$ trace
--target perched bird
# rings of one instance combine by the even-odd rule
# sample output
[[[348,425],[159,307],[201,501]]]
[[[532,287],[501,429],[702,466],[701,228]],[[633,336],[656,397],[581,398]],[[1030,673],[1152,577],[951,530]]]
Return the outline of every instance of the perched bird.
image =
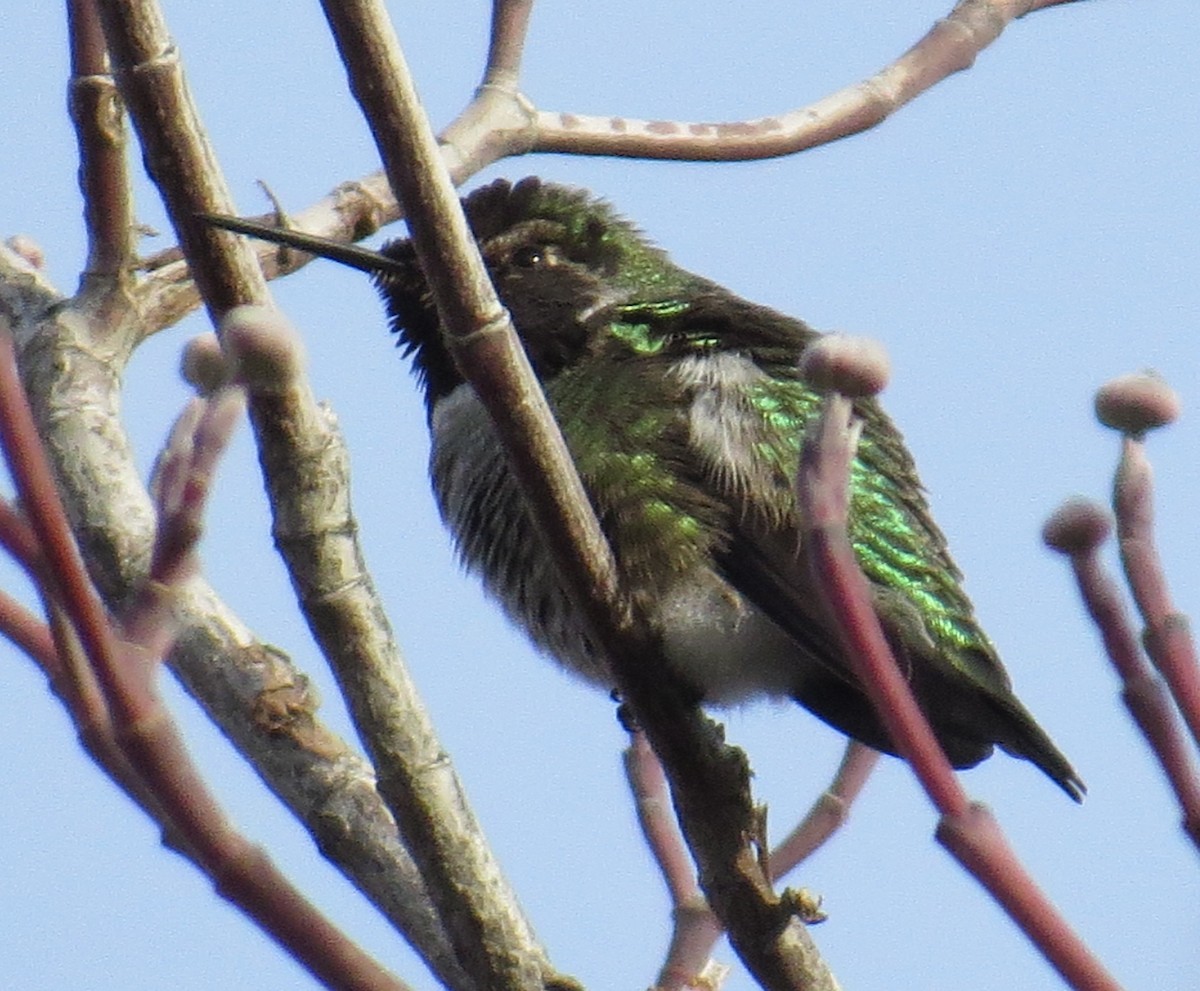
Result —
[[[736,703],[756,696],[791,697],[838,730],[884,753],[894,749],[842,652],[802,553],[793,482],[801,437],[822,400],[797,374],[797,357],[819,334],[800,321],[753,303],[675,265],[634,226],[585,191],[528,178],[514,184],[500,180],[470,193],[463,205],[490,274],[539,378],[616,559],[624,583],[660,635],[669,664],[705,703]],[[1075,771],[1015,695],[994,647],[979,626],[901,436],[875,400],[854,403],[864,425],[851,476],[850,536],[887,637],[942,747],[956,767],[971,767],[990,755],[995,745],[1038,766],[1077,801],[1085,790]],[[606,689],[613,683],[558,578],[483,406],[454,365],[411,241],[393,240],[377,252],[215,216],[214,224],[342,261],[371,273],[424,393],[432,442],[430,472],[437,503],[463,560],[536,644],[573,672]]]

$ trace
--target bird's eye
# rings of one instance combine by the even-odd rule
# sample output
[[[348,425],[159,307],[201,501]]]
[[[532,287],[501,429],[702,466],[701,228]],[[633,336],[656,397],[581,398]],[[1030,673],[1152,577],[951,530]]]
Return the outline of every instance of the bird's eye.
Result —
[[[516,249],[511,256],[513,264],[519,267],[532,269],[551,263],[551,254],[545,246],[539,245],[526,245]]]

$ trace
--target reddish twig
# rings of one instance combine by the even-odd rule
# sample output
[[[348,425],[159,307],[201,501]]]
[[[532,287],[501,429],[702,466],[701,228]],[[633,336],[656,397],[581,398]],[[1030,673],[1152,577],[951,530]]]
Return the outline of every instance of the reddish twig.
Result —
[[[859,433],[850,397],[834,391],[827,396],[821,416],[804,439],[797,488],[805,526],[804,543],[858,682],[866,692],[898,752],[907,760],[941,815],[936,834],[938,841],[975,876],[1073,988],[1085,991],[1116,991],[1120,987],[1074,932],[1018,860],[987,806],[969,801],[897,665],[874,610],[867,580],[858,566],[848,535],[849,473]],[[864,345],[829,337],[805,351],[805,374],[818,371],[828,387],[831,369],[857,364],[854,353]],[[864,383],[877,378],[878,360],[868,351],[863,363],[867,371],[854,373],[842,388],[861,395]]]
[[[1121,559],[1127,580],[1145,624],[1143,636],[1146,649],[1155,666],[1163,676],[1196,742],[1200,746],[1200,669],[1186,619],[1174,606],[1154,539],[1152,477],[1143,439],[1139,436],[1126,435],[1123,440],[1121,457],[1114,488],[1114,506]]]
[[[53,638],[46,624],[20,603],[0,589],[0,634],[6,637],[17,647],[36,661],[41,668],[52,675],[62,671]]]
[[[662,766],[642,731],[634,729],[624,756],[626,773],[635,802],[635,809],[645,840],[667,886],[670,898],[673,927],[667,955],[654,984],[656,991],[683,991],[693,986],[697,978],[709,965],[712,949],[724,930],[709,906],[697,879],[694,863],[679,830]]]
[[[0,499],[0,544],[29,572],[34,572],[40,565],[40,554],[35,536],[27,520],[6,500]]]
[[[1163,680],[1146,660],[1116,582],[1103,567],[1098,551],[1111,531],[1110,519],[1101,507],[1085,499],[1071,499],[1057,510],[1043,529],[1043,539],[1052,548],[1068,555],[1083,602],[1101,635],[1106,652],[1122,683],[1122,700],[1157,757],[1183,809],[1183,828],[1194,844],[1200,849],[1200,775],[1174,706]]]
[[[693,864],[675,818],[662,766],[641,730],[633,730],[625,756],[626,771],[643,835],[667,886],[672,906],[673,930],[667,956],[655,984],[656,991],[685,991],[693,987],[712,988],[724,977],[722,966],[711,960],[712,949],[724,930],[699,887]],[[815,851],[845,822],[850,807],[879,758],[878,752],[851,740],[834,778],[799,825],[769,853],[770,879],[777,882]],[[801,891],[791,897],[809,913],[805,921],[817,922],[823,919],[818,900]]]
[[[17,373],[11,333],[0,332],[0,440],[17,490],[46,563],[39,577],[56,614],[60,608],[66,622],[56,623],[58,654],[75,656],[74,639],[78,635],[79,657],[65,665],[69,692],[94,724],[89,728],[101,747],[110,735],[127,761],[112,760],[115,774],[157,819],[162,815],[178,834],[168,831],[167,841],[182,848],[211,876],[218,891],[241,908],[321,980],[339,987],[399,991],[405,986],[377,964],[310,905],[270,861],[265,852],[244,840],[230,825],[193,764],[175,724],[159,700],[154,685],[158,657],[147,654],[139,644],[119,641],[83,566]],[[150,643],[162,642],[164,635],[136,622]],[[102,703],[90,702],[92,671],[103,696]],[[92,711],[102,707],[109,715],[111,729],[103,715]]]
[[[822,581],[822,591],[838,621],[846,653],[897,750],[907,758],[928,794],[943,816],[965,816],[970,804],[933,732],[916,703],[893,657],[874,610],[866,578],[862,574],[845,531],[849,502],[848,479],[860,428],[852,416],[852,400],[837,393],[828,396],[822,415],[804,443],[798,488],[806,530],[803,541]]]
[[[771,852],[770,864],[772,881],[779,880],[819,849],[847,820],[850,809],[877,763],[880,756],[879,752],[850,739],[838,769],[828,789],[821,794],[801,821]]]
[[[228,386],[203,399],[193,399],[178,417],[157,460],[149,489],[157,509],[158,524],[148,572],[130,606],[121,616],[122,638],[139,646],[149,657],[165,657],[175,636],[172,613],[173,591],[200,571],[196,548],[202,529],[203,515],[217,463],[226,449],[233,430],[245,411],[245,394],[238,388]]]

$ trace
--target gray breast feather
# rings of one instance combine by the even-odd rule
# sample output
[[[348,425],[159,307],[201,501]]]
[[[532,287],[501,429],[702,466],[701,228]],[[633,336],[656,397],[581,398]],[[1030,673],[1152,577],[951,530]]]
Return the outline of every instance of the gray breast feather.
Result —
[[[435,406],[431,425],[432,443],[430,470],[438,506],[466,568],[480,575],[487,590],[542,650],[582,678],[608,689],[613,686],[603,661],[582,629],[512,473],[488,415],[468,385],[462,385]],[[786,695],[795,688],[799,667],[796,645],[783,631],[711,569],[706,568],[680,582],[657,603],[649,619],[660,630],[668,659],[709,703],[736,703],[761,694]],[[742,412],[716,382],[701,380],[702,369],[683,369],[683,375],[696,375],[697,396],[691,422],[695,443],[705,442],[715,460],[728,451],[731,471],[742,477],[754,474],[738,453]]]
[[[582,631],[516,481],[490,419],[469,385],[463,384],[435,406],[431,424],[430,474],[437,503],[464,565],[482,578],[486,591],[501,604],[511,619],[526,630],[537,646],[581,677],[607,688],[612,684],[590,640]]]

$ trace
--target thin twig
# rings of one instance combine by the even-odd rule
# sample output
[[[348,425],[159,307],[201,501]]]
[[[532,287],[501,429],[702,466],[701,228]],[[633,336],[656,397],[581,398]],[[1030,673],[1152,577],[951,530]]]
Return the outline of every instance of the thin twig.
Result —
[[[821,146],[874,127],[917,96],[954,73],[971,67],[978,53],[993,42],[1011,21],[1037,10],[1074,0],[963,0],[906,53],[868,79],[846,87],[807,106],[757,119],[725,122],[649,121],[609,115],[584,115],[571,112],[536,111],[525,151],[696,161],[746,161],[784,156]]]
[[[95,0],[70,0],[67,5],[72,73],[68,94],[69,114],[75,129],[80,162],[79,175],[89,247],[81,291],[91,293],[91,279],[99,282],[95,289],[102,293],[131,288],[136,247],[135,228],[127,154],[127,137],[123,104],[109,69],[106,47]]]
[[[858,442],[851,399],[834,392],[827,397],[821,416],[805,438],[797,487],[806,529],[803,541],[819,579],[818,584],[836,622],[845,655],[898,752],[907,760],[941,816],[935,836],[981,883],[1076,991],[1119,991],[1119,985],[1057,911],[1013,852],[990,811],[982,804],[969,801],[904,678],[889,647],[873,605],[867,581],[858,566],[847,530],[849,468]]]
[[[53,639],[45,623],[6,592],[0,589],[0,633],[12,642],[19,649],[31,657],[46,671],[61,671]]]
[[[1152,475],[1143,438],[1126,435],[1123,439],[1121,456],[1114,488],[1114,504],[1120,553],[1127,580],[1145,624],[1144,643],[1152,661],[1167,683],[1196,744],[1200,746],[1200,668],[1186,618],[1175,608],[1154,538]]]
[[[803,819],[771,852],[771,869],[773,881],[781,879],[821,847],[847,820],[849,812],[880,757],[878,752],[854,740],[850,740],[831,784],[818,798]]]
[[[482,85],[508,91],[514,91],[520,75],[520,65],[528,30],[529,20],[534,0],[493,0],[490,41]]]
[[[1111,522],[1101,507],[1079,498],[1067,501],[1051,517],[1043,529],[1043,539],[1051,548],[1068,555],[1082,600],[1102,638],[1105,650],[1122,683],[1122,699],[1158,760],[1183,810],[1182,827],[1193,843],[1200,849],[1200,773],[1165,683],[1148,662],[1140,646],[1117,584],[1101,563],[1099,551],[1111,530]]]
[[[153,682],[157,669],[135,644],[119,644],[98,596],[86,574],[18,378],[11,333],[0,331],[0,438],[14,483],[39,542],[45,564],[42,577],[54,577],[48,595],[60,602],[95,674],[113,722],[114,738],[164,814],[223,895],[236,904],[321,980],[364,991],[404,991],[405,986],[382,968],[318,912],[273,865],[264,851],[247,843],[230,825],[195,767],[170,714],[159,701]]]
[[[662,766],[642,731],[636,729],[631,732],[629,745],[624,754],[625,769],[643,836],[668,890],[671,903],[672,933],[666,956],[654,984],[655,991],[681,991],[690,987],[709,962],[713,947],[724,931],[698,884],[694,863],[679,831]]]

